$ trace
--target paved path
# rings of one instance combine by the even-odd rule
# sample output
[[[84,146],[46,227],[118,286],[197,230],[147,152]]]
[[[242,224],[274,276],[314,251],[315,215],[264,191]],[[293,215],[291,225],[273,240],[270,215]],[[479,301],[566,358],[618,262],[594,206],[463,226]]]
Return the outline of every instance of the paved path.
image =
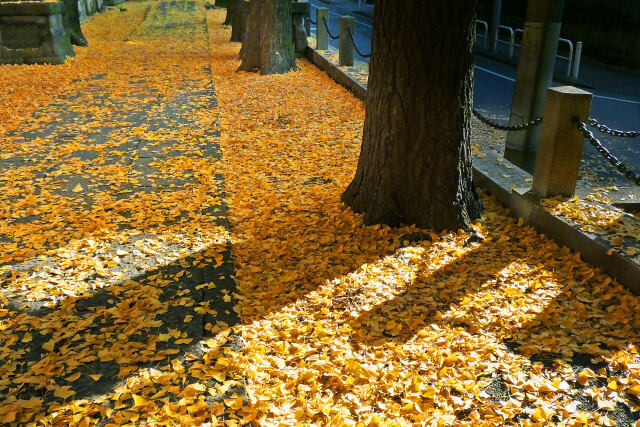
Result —
[[[183,58],[158,55],[157,63],[132,61],[131,70],[113,68],[78,82],[54,103],[41,108],[14,131],[3,136],[9,143],[0,159],[0,198],[2,206],[0,273],[0,420],[14,419],[23,423],[46,415],[68,425],[66,400],[85,399],[86,413],[97,412],[104,421],[118,422],[132,418],[128,410],[140,405],[131,396],[135,394],[159,407],[185,399],[196,403],[195,390],[211,407],[230,397],[243,398],[244,389],[221,369],[205,374],[227,350],[239,350],[241,338],[229,329],[240,321],[233,309],[235,288],[222,176],[215,174],[215,165],[221,154],[217,141],[217,123],[208,119],[216,104],[215,92],[207,69],[206,42],[203,56],[181,64]],[[190,1],[165,1],[149,4],[128,4],[126,8],[147,18],[132,30],[130,40],[117,40],[120,52],[112,52],[118,64],[128,55],[141,54],[177,28],[204,36],[203,12]],[[206,420],[201,410],[189,413],[190,420]],[[62,405],[57,419],[51,408]]]

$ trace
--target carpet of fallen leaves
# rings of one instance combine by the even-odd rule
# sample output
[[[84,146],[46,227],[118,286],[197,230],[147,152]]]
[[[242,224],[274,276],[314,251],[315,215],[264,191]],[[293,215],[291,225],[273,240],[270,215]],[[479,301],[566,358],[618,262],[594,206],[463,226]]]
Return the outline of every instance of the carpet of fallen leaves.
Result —
[[[238,283],[242,296],[239,308],[243,321],[244,354],[239,366],[246,377],[250,403],[258,410],[260,421],[269,424],[417,424],[426,422],[440,425],[521,423],[614,424],[618,402],[625,402],[636,411],[640,374],[636,346],[640,330],[635,315],[640,300],[601,272],[582,262],[578,255],[562,248],[509,216],[488,197],[485,218],[475,226],[487,239],[478,243],[467,243],[464,233],[422,234],[416,230],[363,226],[359,218],[342,205],[338,198],[354,173],[361,137],[363,105],[305,60],[298,61],[299,71],[280,76],[262,76],[235,72],[239,46],[228,42],[228,31],[218,25],[222,14],[213,11],[209,21],[213,60],[212,70],[218,96],[226,179]]]
[[[106,425],[139,424],[198,425],[247,416],[242,386],[229,370],[235,346],[227,339],[233,335],[232,271],[219,269],[228,253],[229,234],[224,222],[217,162],[220,154],[211,140],[216,130],[209,70],[210,62],[204,7],[200,2],[129,2],[126,14],[113,9],[93,17],[83,28],[92,46],[76,49],[77,56],[61,66],[0,66],[1,95],[0,217],[0,425]]]
[[[129,2],[126,14],[114,11],[95,17],[85,28],[92,45],[62,67],[0,67],[0,80],[14,89],[0,102],[5,162],[15,157],[32,160],[2,176],[3,202],[2,255],[3,291],[0,312],[0,422],[7,424],[102,425],[135,424],[197,425],[239,419],[269,425],[483,425],[518,424],[607,425],[635,421],[640,397],[639,318],[640,300],[600,271],[513,218],[485,195],[485,217],[474,224],[483,241],[470,241],[464,233],[368,227],[338,199],[355,171],[364,117],[364,105],[305,60],[298,61],[299,71],[276,77],[237,72],[239,44],[229,43],[229,29],[221,26],[224,11],[207,12],[210,47],[200,32],[167,36],[148,27],[138,32],[140,21],[163,11],[149,7],[158,2]],[[240,352],[223,346],[231,330],[223,324],[203,325],[211,334],[190,343],[195,318],[212,310],[207,301],[197,302],[189,289],[177,289],[165,295],[172,282],[221,262],[220,245],[232,241],[241,335],[245,344]],[[83,139],[90,127],[66,145],[57,138],[20,142],[10,131],[35,131],[52,116],[26,117],[95,84],[91,78],[101,74],[114,102],[90,109],[98,122],[116,127],[101,150]],[[199,103],[185,113],[199,124],[188,127],[175,123],[161,131],[122,125],[120,111],[142,86],[158,96],[138,102],[154,117],[154,104],[174,96],[181,82],[202,91],[212,77],[219,104]],[[178,155],[155,163],[150,177],[131,167],[135,162],[68,161],[68,152],[87,150],[112,153],[117,140],[134,135],[160,145],[170,141]],[[231,234],[206,208],[220,206],[218,172],[224,175]],[[183,306],[189,310],[167,330],[162,314]],[[213,140],[221,143],[222,161],[199,154]],[[108,296],[89,311],[80,307],[103,287]],[[118,265],[129,264],[146,273],[144,279],[131,280]],[[163,178],[184,182],[169,191],[156,188]],[[249,407],[234,388],[245,380]],[[24,310],[36,302],[51,310],[34,314]],[[152,190],[128,194],[144,180]],[[72,172],[89,179],[77,182],[63,179]],[[132,156],[124,145],[115,158]],[[45,270],[33,270],[31,263],[45,263]],[[99,204],[84,203],[84,193]],[[217,138],[205,131],[219,128]],[[45,149],[56,142],[59,152]],[[29,274],[16,274],[16,264]],[[104,383],[107,375],[120,381]]]

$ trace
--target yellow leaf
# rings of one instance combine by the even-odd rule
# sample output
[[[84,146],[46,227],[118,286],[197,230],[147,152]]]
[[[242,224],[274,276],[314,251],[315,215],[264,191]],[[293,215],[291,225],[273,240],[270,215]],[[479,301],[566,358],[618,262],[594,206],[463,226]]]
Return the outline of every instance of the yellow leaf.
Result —
[[[590,369],[586,368],[579,373],[577,377],[578,383],[581,385],[585,385],[588,381],[590,379],[595,377],[595,373]]]
[[[166,342],[171,338],[171,335],[167,333],[168,334],[159,334],[158,337],[159,341]]]
[[[32,341],[32,337],[33,338],[31,334],[27,332],[23,337],[22,342],[25,343]]]
[[[449,367],[453,366],[458,360],[458,356],[456,354],[452,354],[452,355],[446,357],[443,362],[444,366]]]
[[[81,184],[77,184],[73,189],[72,191],[77,193],[78,192],[84,191],[83,190],[83,188]]]
[[[70,376],[65,378],[66,381],[73,382],[79,378],[80,378],[81,374],[82,373],[78,372]]]
[[[534,422],[545,421],[549,420],[552,415],[552,412],[547,408],[546,408],[539,406],[534,411],[531,416],[531,417]]]
[[[134,394],[132,394],[132,396],[134,403],[134,407],[138,407],[147,405],[149,403],[144,397]]]
[[[48,341],[43,344],[42,345],[42,349],[43,349],[50,352],[54,351],[55,341]]]
[[[184,319],[184,321],[185,323],[190,322],[193,318],[193,316],[191,315],[186,315]]]
[[[102,376],[102,374],[92,374],[88,376],[94,380],[94,381],[98,381]]]
[[[54,396],[64,399],[66,399],[74,395],[76,392],[72,390],[70,386],[62,386],[60,387],[56,387],[55,391],[54,392]]]

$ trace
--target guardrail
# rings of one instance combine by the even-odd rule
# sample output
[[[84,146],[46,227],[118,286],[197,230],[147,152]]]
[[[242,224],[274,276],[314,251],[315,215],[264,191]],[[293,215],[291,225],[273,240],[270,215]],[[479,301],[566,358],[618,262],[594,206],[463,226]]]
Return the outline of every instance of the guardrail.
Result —
[[[355,18],[348,16],[340,16],[339,21],[339,33],[336,35],[332,34],[329,27],[329,8],[316,8],[316,21],[314,22],[309,15],[305,16],[307,21],[316,26],[316,49],[321,50],[327,50],[329,45],[328,39],[339,40],[339,65],[344,66],[354,66],[354,53],[364,58],[367,59],[372,55],[369,53],[365,53],[357,47],[354,36],[355,26]]]
[[[513,54],[515,42],[515,34],[512,28],[507,26],[502,25],[498,25],[498,30],[496,34],[496,38],[495,43],[503,43],[507,44],[508,48],[508,57],[511,58],[513,57]],[[509,41],[503,41],[499,39],[500,30],[506,30],[509,34]]]
[[[574,44],[571,40],[563,38],[558,38],[558,44],[566,44],[568,48],[568,56],[563,56],[557,53],[556,57],[567,61],[566,76],[573,79],[578,79],[583,42],[578,41]],[[515,46],[520,48],[521,44],[515,42],[520,34],[520,41],[525,30],[518,28],[514,29],[511,27],[499,25],[497,34],[494,42],[503,44],[507,46],[507,55],[509,59],[513,58]],[[488,25],[486,21],[476,20],[476,25],[485,30],[482,34],[478,33],[477,37],[483,37],[483,47],[486,51],[489,38],[488,31]],[[508,40],[503,40],[499,39],[500,31],[508,33]]]
[[[487,50],[488,38],[489,36],[488,31],[488,24],[486,21],[480,20],[476,20],[476,26],[480,26],[485,29],[484,30],[484,34],[480,34],[476,33],[478,38],[479,37],[483,37],[484,39],[484,49]]]

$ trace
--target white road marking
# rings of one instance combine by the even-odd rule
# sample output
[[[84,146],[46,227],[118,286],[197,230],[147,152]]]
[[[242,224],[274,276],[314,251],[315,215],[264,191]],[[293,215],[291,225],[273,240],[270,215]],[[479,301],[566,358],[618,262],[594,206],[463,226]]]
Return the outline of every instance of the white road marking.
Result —
[[[489,74],[505,79],[512,82],[515,82],[515,79],[501,74],[482,67],[475,65],[475,68],[479,70],[483,71]]]
[[[609,100],[634,104],[636,104],[640,105],[640,101],[631,100],[618,98],[613,97],[609,97],[600,95],[595,95],[594,93],[593,97],[596,98],[604,99]]]

